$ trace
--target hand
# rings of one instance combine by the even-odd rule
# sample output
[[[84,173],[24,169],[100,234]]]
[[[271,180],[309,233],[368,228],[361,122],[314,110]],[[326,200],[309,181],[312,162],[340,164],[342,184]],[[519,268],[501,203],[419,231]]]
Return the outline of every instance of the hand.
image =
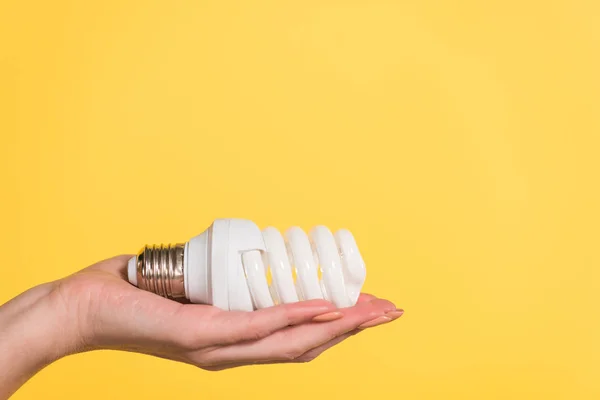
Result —
[[[28,348],[36,347],[43,356],[42,360],[29,367],[31,375],[48,363],[67,354],[98,349],[113,349],[138,352],[187,363],[212,371],[254,364],[304,362],[311,361],[324,351],[366,328],[391,321],[403,314],[391,302],[363,294],[355,307],[337,310],[334,305],[324,300],[314,300],[277,306],[252,312],[224,311],[211,306],[179,303],[139,289],[129,284],[126,279],[126,267],[129,256],[119,256],[96,264],[64,279],[32,289],[0,308],[0,322],[20,319],[22,331],[30,331],[23,326],[46,326],[44,334],[27,334]],[[0,372],[4,372],[7,361],[0,356]],[[5,383],[0,377],[0,388]]]

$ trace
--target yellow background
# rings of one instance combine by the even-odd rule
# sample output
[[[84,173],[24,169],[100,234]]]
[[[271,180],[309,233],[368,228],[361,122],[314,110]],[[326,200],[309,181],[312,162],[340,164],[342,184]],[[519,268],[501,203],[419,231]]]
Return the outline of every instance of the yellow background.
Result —
[[[183,241],[202,231],[216,217],[239,217],[283,229],[292,225],[346,227],[354,232],[368,265],[367,291],[393,300],[407,311],[399,322],[363,333],[308,365],[243,369],[215,374],[142,355],[102,352],[69,357],[47,368],[17,393],[14,399],[187,399],[304,399],[308,398],[379,399],[591,399],[600,397],[599,243],[600,5],[595,1],[248,1],[5,1],[0,2],[1,264],[0,303],[41,282],[56,279],[111,255],[135,252],[145,243]]]

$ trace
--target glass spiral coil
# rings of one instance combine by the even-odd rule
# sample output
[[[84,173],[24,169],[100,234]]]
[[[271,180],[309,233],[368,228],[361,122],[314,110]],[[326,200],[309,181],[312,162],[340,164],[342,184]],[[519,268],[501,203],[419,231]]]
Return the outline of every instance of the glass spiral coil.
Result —
[[[352,234],[347,230],[339,230],[333,235],[330,230],[323,226],[317,226],[310,231],[308,235],[301,228],[293,227],[286,231],[285,239],[277,229],[270,227],[262,231],[266,252],[253,251],[242,253],[242,260],[249,289],[251,293],[255,308],[263,308],[282,303],[288,303],[312,299],[325,299],[333,302],[340,307],[347,307],[356,303],[366,274],[364,263]],[[272,279],[263,279],[266,275]]]

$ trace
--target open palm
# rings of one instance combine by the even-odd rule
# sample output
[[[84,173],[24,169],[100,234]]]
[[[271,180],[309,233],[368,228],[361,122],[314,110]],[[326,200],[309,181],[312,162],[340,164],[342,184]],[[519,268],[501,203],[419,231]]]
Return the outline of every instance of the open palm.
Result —
[[[99,263],[57,282],[52,291],[53,300],[61,304],[64,320],[72,324],[84,350],[103,349],[114,349],[138,352],[192,364],[207,370],[218,370],[252,364],[299,362],[310,361],[326,350],[365,328],[390,321],[403,315],[391,302],[362,294],[356,307],[336,309],[334,305],[324,300],[314,300],[276,306],[252,312],[224,311],[212,306],[179,303],[136,288],[128,283],[125,275],[128,256],[119,256]]]

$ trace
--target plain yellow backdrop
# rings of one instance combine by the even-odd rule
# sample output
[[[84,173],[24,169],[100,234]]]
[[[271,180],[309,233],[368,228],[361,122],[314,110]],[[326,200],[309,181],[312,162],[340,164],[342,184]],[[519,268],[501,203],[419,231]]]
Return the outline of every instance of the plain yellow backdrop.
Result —
[[[237,217],[280,228],[320,224],[353,230],[369,268],[365,290],[392,300],[407,313],[396,323],[360,334],[308,365],[261,367],[214,373],[141,355],[104,351],[68,357],[45,369],[17,393],[14,399],[329,399],[600,399],[600,213],[598,209],[600,160],[600,3],[593,1],[250,1],[1,1],[0,8],[1,303],[34,285],[67,275],[98,260],[120,253],[133,253],[146,243],[186,241],[219,217]]]

